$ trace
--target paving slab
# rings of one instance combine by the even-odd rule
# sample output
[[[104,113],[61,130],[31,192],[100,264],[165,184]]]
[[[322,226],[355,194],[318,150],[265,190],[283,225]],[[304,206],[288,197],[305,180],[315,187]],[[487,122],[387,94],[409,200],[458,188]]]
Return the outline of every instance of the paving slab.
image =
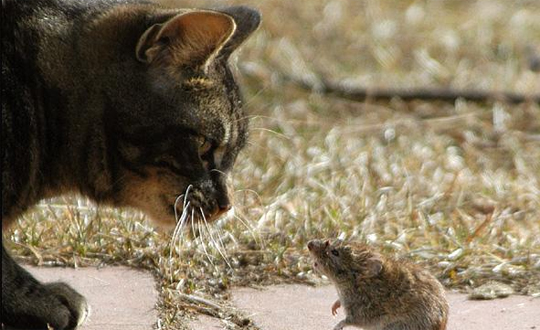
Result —
[[[152,330],[157,320],[157,312],[155,308],[158,296],[155,282],[151,274],[124,267],[105,267],[99,268],[86,267],[82,268],[34,267],[24,267],[38,279],[44,282],[65,281],[80,293],[85,296],[91,308],[91,314],[83,326],[78,329],[85,330]]]
[[[59,268],[25,267],[39,279],[45,282],[61,280],[67,282],[85,296],[92,308],[92,313],[80,330],[149,330],[153,328],[157,319],[156,303],[158,295],[153,278],[150,274],[124,267],[86,268]],[[240,288],[232,290],[232,302],[252,318],[262,330],[298,330],[331,329],[343,316],[342,312],[335,318],[331,316],[330,305],[338,297],[333,286],[313,287],[298,285],[280,285],[266,287],[262,289]],[[540,299],[522,296],[511,296],[507,298],[487,301],[472,301],[467,299],[466,295],[448,292],[448,297],[450,304],[450,317],[448,330],[523,330],[540,329]],[[219,320],[202,315],[198,319],[189,323],[190,328],[196,330],[212,330],[225,329],[225,325]]]
[[[193,330],[220,330],[225,329],[225,326],[219,319],[205,315],[200,314],[197,319],[188,323],[188,327]]]
[[[335,324],[344,317],[342,309],[336,318],[331,316],[330,307],[337,297],[335,290],[332,286],[316,287],[311,287],[299,285],[279,285],[267,287],[261,290],[249,288],[239,288],[232,291],[232,298],[235,305],[246,312],[253,319],[256,324],[264,330],[299,330],[332,329]],[[450,304],[450,316],[448,330],[523,330],[540,329],[540,299],[523,296],[511,296],[507,298],[485,301],[471,301],[463,294],[448,292],[447,296]],[[202,327],[196,329],[213,330],[217,328]]]

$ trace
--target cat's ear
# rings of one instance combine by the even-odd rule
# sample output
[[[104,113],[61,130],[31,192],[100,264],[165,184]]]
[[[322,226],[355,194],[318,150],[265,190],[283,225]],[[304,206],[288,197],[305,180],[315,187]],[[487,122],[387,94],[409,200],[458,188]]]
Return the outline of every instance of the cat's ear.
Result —
[[[218,12],[198,10],[180,14],[161,24],[156,24],[147,29],[140,38],[136,47],[136,58],[143,63],[153,63],[158,61],[162,64],[177,66],[183,65],[204,66],[213,59],[233,35],[236,29],[236,23],[231,16]]]
[[[234,7],[220,9],[220,11],[229,15],[234,19],[237,27],[235,32],[233,35],[224,46],[220,52],[219,57],[229,57],[233,51],[239,47],[253,32],[257,30],[261,22],[261,15],[257,10],[244,6],[236,6]]]

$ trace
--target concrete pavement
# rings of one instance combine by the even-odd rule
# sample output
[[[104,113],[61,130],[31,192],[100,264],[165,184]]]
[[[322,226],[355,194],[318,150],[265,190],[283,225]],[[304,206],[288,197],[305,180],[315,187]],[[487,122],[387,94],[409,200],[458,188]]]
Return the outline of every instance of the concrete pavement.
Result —
[[[39,279],[46,282],[61,280],[67,282],[87,298],[93,312],[80,330],[152,330],[157,322],[157,312],[155,308],[158,295],[153,278],[150,274],[124,267],[84,268],[75,269],[64,268],[25,267]],[[335,318],[331,316],[330,307],[337,296],[333,286],[312,287],[300,285],[278,285],[266,287],[260,290],[249,288],[236,288],[231,291],[233,304],[251,318],[262,330],[302,330],[331,329],[343,316],[342,312]],[[466,295],[449,292],[448,297],[450,304],[450,319],[448,330],[525,330],[540,329],[540,298],[513,295],[507,298],[486,301],[468,300]],[[189,322],[189,327],[195,330],[212,330],[225,329],[225,324],[217,319],[202,315],[197,320]]]

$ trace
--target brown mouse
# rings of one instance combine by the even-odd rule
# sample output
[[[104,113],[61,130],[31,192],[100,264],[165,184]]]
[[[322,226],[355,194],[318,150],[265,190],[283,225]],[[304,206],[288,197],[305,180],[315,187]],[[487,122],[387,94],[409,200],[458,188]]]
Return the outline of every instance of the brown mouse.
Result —
[[[339,298],[332,306],[332,314],[336,316],[338,307],[344,306],[346,317],[335,326],[333,330],[340,330],[347,326],[353,326],[360,327],[366,330],[446,330],[449,308],[445,295],[444,288],[436,278],[427,271],[412,263],[383,256],[367,245],[358,243],[352,243],[344,244],[341,240],[331,241],[311,240],[307,245],[314,262],[314,269],[326,276],[333,282],[336,287]]]

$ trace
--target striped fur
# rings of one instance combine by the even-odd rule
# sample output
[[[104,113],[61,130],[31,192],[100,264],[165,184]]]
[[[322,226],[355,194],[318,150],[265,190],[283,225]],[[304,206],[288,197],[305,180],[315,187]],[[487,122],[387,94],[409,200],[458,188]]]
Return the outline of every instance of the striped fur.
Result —
[[[229,55],[260,25],[259,13],[244,7],[233,7],[219,12],[208,10],[164,9],[155,4],[132,0],[23,0],[2,0],[2,223],[3,229],[41,199],[73,192],[87,196],[102,204],[139,208],[161,225],[174,225],[174,200],[191,185],[190,201],[192,206],[202,209],[207,219],[213,220],[229,208],[231,204],[225,176],[232,168],[238,153],[246,143],[248,125],[239,90],[227,62]],[[85,301],[69,287],[49,288],[36,281],[13,262],[3,247],[2,254],[2,322],[23,327],[43,327],[47,321],[57,329],[74,329]],[[24,289],[37,294],[23,296]]]

